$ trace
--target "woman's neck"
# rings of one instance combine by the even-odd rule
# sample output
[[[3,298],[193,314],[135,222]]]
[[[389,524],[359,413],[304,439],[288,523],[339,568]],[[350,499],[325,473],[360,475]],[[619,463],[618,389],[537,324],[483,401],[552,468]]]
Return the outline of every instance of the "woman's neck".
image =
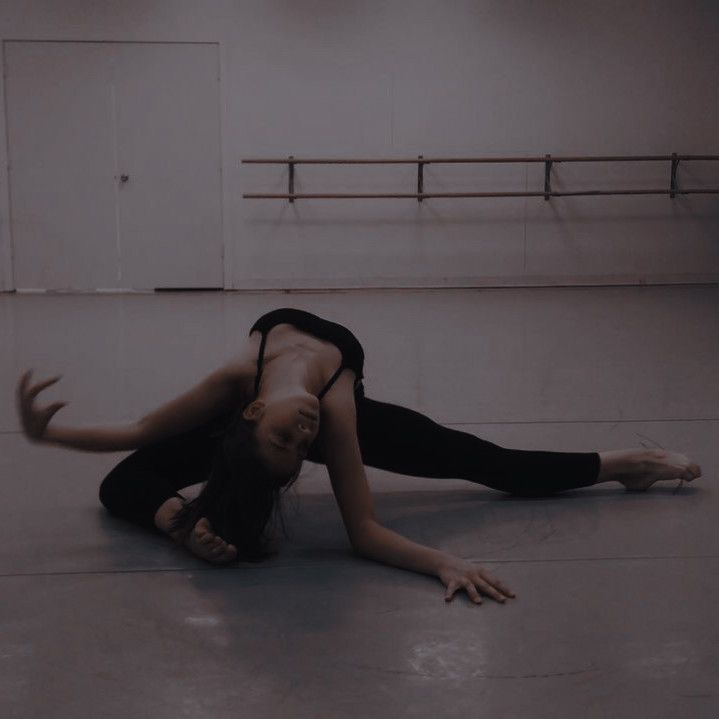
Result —
[[[261,390],[263,394],[267,392],[284,395],[298,391],[304,391],[315,395],[319,391],[316,386],[318,377],[316,369],[312,367],[305,353],[287,351],[269,361],[264,363],[261,379]]]

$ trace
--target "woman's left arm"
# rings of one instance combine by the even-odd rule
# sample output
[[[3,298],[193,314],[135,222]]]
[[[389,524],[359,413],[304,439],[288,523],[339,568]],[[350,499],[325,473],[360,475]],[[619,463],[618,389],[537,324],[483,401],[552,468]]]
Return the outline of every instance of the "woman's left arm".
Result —
[[[16,389],[16,403],[23,433],[33,443],[51,444],[70,447],[87,451],[102,452],[121,451],[136,448],[139,435],[137,422],[109,427],[65,427],[49,424],[52,417],[68,402],[56,402],[44,408],[35,407],[34,401],[38,394],[48,386],[57,382],[63,375],[57,376],[34,385],[30,384],[31,369],[21,376]]]
[[[101,426],[73,427],[53,425],[48,427],[44,436],[40,441],[44,444],[49,444],[93,452],[110,452],[134,450],[139,447],[139,427],[135,422],[113,426]]]
[[[32,370],[25,372],[20,379],[17,388],[17,406],[24,434],[31,442],[50,444],[94,452],[111,452],[133,450],[188,430],[207,421],[236,402],[238,393],[238,366],[236,362],[232,362],[215,371],[190,390],[134,422],[112,426],[67,427],[49,423],[52,418],[68,402],[57,402],[45,408],[34,407],[34,400],[42,390],[60,379],[61,375],[32,386],[29,382]]]

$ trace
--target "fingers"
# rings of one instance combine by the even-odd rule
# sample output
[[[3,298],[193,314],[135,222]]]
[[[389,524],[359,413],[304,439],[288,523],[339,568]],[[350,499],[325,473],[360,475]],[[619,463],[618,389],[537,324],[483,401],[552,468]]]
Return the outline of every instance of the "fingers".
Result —
[[[447,590],[445,594],[445,601],[451,601],[456,591],[461,588],[465,589],[473,601],[478,604],[482,603],[481,596],[470,580],[466,579],[461,580],[452,580],[447,587]]]
[[[461,581],[451,581],[447,588],[445,596],[445,601],[451,601],[456,591],[461,588],[465,589],[472,600],[477,604],[482,604],[481,596],[471,581],[465,579]]]
[[[31,370],[23,374],[18,384],[17,391],[17,397],[19,405],[22,406],[27,403],[27,386],[28,378],[32,370]]]
[[[34,410],[33,405],[33,400],[42,390],[61,379],[62,375],[51,378],[34,386],[28,386],[29,378],[33,371],[32,369],[25,372],[21,377],[17,390],[17,398],[18,408],[20,412],[27,420],[31,417],[33,412],[47,414],[48,419],[52,417],[58,410],[67,405],[67,402],[58,402],[43,410]]]
[[[31,375],[33,371],[32,369],[25,372],[21,377],[18,386],[22,393],[25,393],[25,388],[29,380],[30,375]]]
[[[447,585],[447,589],[445,595],[445,600],[450,602],[454,595],[454,594],[459,587],[459,582],[452,581]]]
[[[495,580],[494,584],[503,594],[509,597],[514,598],[516,597],[515,593],[502,583]]]
[[[45,411],[46,412],[46,416],[48,420],[52,418],[55,414],[67,404],[66,402],[57,402],[48,407]]]
[[[28,396],[33,398],[37,396],[42,390],[60,380],[63,375],[59,375],[38,384],[30,388],[27,392]]]
[[[481,604],[482,602],[481,596],[474,585],[471,581],[467,580],[463,585],[471,599],[477,604]]]
[[[485,570],[478,570],[472,578],[474,580],[479,580],[480,583],[487,584],[490,590],[490,596],[495,596],[497,589],[503,595],[507,597],[515,597],[516,595],[504,584],[496,578],[491,575]]]
[[[493,598],[501,603],[505,602],[506,598],[503,594],[492,586],[488,581],[484,580],[481,576],[477,576],[474,581],[484,592],[484,593]]]
[[[462,576],[462,574],[450,580],[446,590],[445,597],[445,601],[451,601],[455,593],[460,589],[465,589],[470,598],[477,604],[481,604],[482,600],[480,592],[494,599],[500,603],[504,604],[507,597],[514,598],[517,596],[508,587],[498,580],[485,572],[476,571],[474,572],[468,572]]]
[[[516,595],[505,585],[497,579],[485,572],[478,572],[476,576],[476,581],[482,588],[486,588],[489,595],[495,598],[501,598],[502,600],[506,597],[514,598]]]
[[[34,370],[30,369],[21,376],[18,386],[24,396],[26,394],[29,396],[34,398],[37,394],[50,385],[60,380],[63,375],[58,375],[36,385],[28,387],[30,376]]]

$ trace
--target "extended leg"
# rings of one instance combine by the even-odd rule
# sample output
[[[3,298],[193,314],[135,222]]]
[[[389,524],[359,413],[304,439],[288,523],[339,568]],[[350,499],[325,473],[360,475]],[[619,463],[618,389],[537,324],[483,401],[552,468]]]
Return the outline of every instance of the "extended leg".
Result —
[[[600,458],[598,452],[561,452],[512,449],[499,446],[469,433],[446,427],[411,409],[362,397],[357,402],[358,437],[365,464],[406,475],[441,478],[462,478],[499,490],[525,496],[539,496],[592,485],[596,482],[600,471]]]

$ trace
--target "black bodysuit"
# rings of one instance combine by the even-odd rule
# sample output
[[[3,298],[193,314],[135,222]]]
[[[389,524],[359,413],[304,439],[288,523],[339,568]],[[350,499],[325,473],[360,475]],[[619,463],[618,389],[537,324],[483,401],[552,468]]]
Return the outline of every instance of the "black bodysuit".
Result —
[[[342,353],[341,365],[319,395],[320,400],[346,366],[356,372],[355,395],[357,436],[363,464],[404,475],[438,478],[460,478],[519,496],[541,496],[592,485],[598,477],[601,463],[598,452],[565,452],[513,449],[500,446],[469,433],[440,424],[415,410],[364,396],[363,376],[364,354],[361,344],[346,327],[299,309],[281,308],[261,316],[249,331],[259,330],[263,333],[254,390],[259,391],[267,332],[276,324],[287,322],[306,332],[335,343]],[[157,510],[169,497],[180,496],[178,490],[205,480],[223,435],[224,418],[220,417],[190,431],[138,449],[120,461],[102,481],[99,493],[101,502],[114,515],[155,531],[154,517]],[[324,464],[320,443],[316,440],[309,449],[307,461]]]

